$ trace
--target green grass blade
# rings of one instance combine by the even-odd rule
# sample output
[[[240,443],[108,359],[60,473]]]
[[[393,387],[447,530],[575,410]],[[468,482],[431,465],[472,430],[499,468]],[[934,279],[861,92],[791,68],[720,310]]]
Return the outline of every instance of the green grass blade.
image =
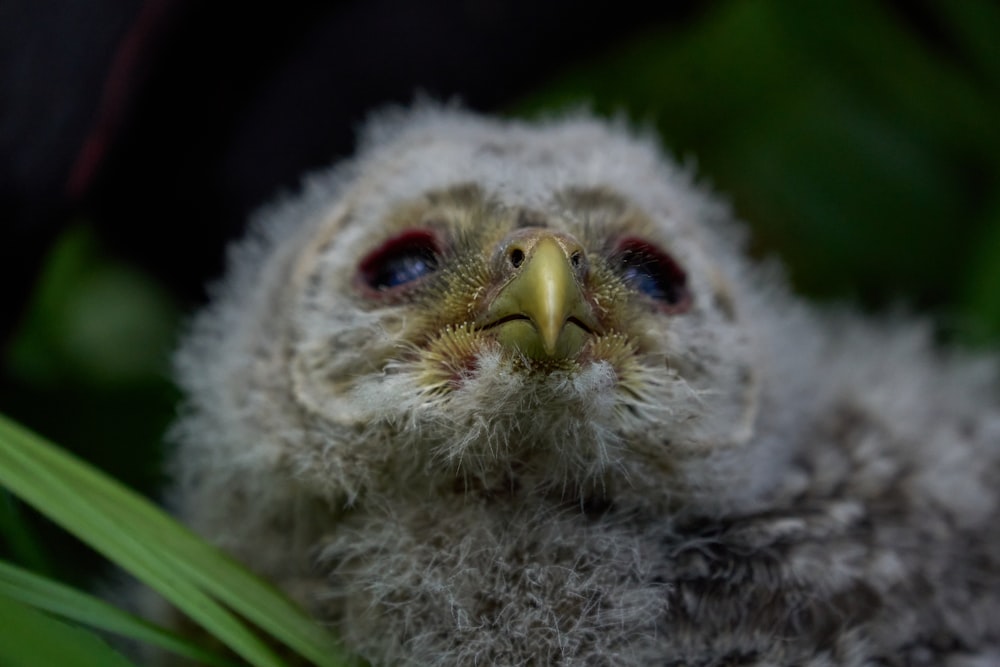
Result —
[[[163,551],[163,556],[206,592],[216,597],[240,614],[286,644],[317,665],[334,667],[350,663],[349,659],[336,650],[329,635],[282,594],[221,552],[206,543],[150,504],[152,511],[132,535],[138,539],[155,540],[159,536],[170,535],[170,551]],[[94,497],[108,516],[124,522],[129,519],[129,514],[112,494],[104,498]]]
[[[24,604],[0,595],[0,663],[6,667],[33,667],[52,665],[62,667],[131,667],[131,663],[101,640],[97,635],[48,616]]]
[[[283,663],[259,639],[231,614],[191,581],[179,575],[171,557],[169,536],[144,534],[141,514],[129,516],[122,506],[109,507],[100,484],[112,483],[49,445],[36,445],[29,437],[10,437],[8,426],[0,422],[0,441],[6,446],[0,449],[0,481],[49,517],[152,587],[255,667],[282,667]],[[124,489],[119,489],[120,502],[135,502]]]
[[[233,662],[211,653],[180,637],[116,607],[102,600],[62,584],[7,563],[0,562],[0,595],[80,624],[160,647],[176,654],[196,661],[200,664],[217,667],[233,667]]]
[[[155,589],[254,665],[280,665],[274,655],[213,599],[213,595],[317,665],[334,667],[348,663],[322,629],[277,591],[196,536],[146,500],[0,416],[0,482]]]

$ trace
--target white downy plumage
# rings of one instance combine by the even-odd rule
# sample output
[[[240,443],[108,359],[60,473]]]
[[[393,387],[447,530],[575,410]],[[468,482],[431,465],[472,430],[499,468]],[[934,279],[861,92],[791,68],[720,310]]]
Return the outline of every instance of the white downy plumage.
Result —
[[[286,590],[339,632],[347,646],[377,665],[986,665],[1000,657],[1000,417],[995,360],[934,349],[925,323],[897,318],[870,322],[851,312],[821,312],[791,296],[773,267],[754,266],[743,255],[744,233],[725,206],[696,186],[692,174],[662,157],[654,138],[580,115],[534,124],[486,119],[449,108],[384,112],[368,125],[357,159],[307,179],[302,193],[262,212],[250,236],[233,249],[230,274],[193,325],[178,355],[179,380],[187,395],[186,412],[176,426],[174,509],[186,522]],[[530,351],[527,315],[492,321],[485,315],[521,269],[511,250],[526,237],[527,267],[538,237],[583,250],[569,265],[584,314],[562,326],[583,341],[554,356]]]

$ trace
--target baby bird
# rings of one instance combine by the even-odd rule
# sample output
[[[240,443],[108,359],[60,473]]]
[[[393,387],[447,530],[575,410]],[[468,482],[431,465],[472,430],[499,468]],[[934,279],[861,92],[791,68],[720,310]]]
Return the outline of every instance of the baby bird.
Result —
[[[845,310],[820,310],[793,297],[775,269],[746,259],[743,231],[727,208],[657,150],[655,139],[584,115],[533,123],[482,118],[459,110],[428,106],[383,112],[367,125],[357,158],[306,180],[302,193],[262,212],[252,231],[232,252],[230,273],[186,337],[176,360],[187,403],[176,429],[174,507],[182,520],[286,591],[372,665],[981,666],[1000,664],[1000,408],[996,359],[935,349],[926,324],[897,317],[871,321]]]

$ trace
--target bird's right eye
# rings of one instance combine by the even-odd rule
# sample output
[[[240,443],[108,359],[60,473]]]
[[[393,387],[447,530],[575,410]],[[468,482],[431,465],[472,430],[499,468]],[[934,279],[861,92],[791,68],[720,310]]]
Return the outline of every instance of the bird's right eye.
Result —
[[[426,230],[408,230],[388,240],[370,253],[359,263],[359,280],[368,288],[382,292],[397,290],[410,286],[437,270],[439,261],[439,245],[434,234]]]
[[[666,313],[677,314],[687,311],[691,304],[691,295],[687,285],[687,275],[678,263],[665,251],[650,242],[631,237],[622,240],[614,254],[615,261],[624,280],[638,292],[648,297],[658,304]]]

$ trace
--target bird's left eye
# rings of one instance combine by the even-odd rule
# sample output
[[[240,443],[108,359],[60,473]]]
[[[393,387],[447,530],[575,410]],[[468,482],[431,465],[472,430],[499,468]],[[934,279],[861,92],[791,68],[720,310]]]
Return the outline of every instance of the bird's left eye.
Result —
[[[427,230],[409,230],[388,240],[365,257],[359,265],[359,276],[362,283],[373,290],[388,291],[407,286],[436,271],[438,267],[439,247],[435,235]]]
[[[677,262],[666,252],[650,242],[635,238],[626,238],[621,241],[613,255],[614,261],[620,274],[627,283],[637,291],[654,300],[667,312],[673,314],[684,312],[690,307],[691,298],[687,283],[687,275]]]

